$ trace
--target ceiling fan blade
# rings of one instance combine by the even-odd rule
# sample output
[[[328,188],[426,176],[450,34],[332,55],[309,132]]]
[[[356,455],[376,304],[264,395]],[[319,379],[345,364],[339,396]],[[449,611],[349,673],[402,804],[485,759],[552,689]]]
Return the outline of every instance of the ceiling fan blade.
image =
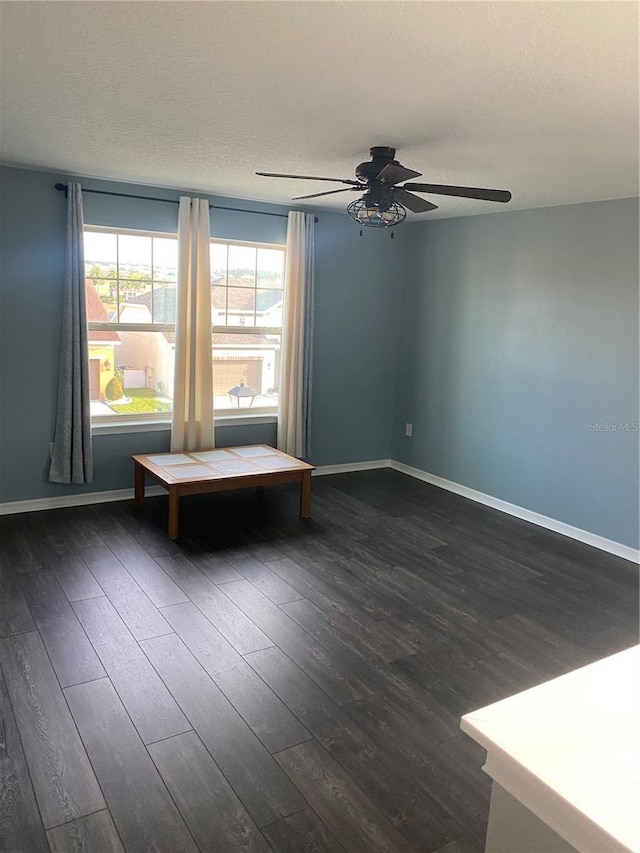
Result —
[[[300,200],[314,198],[331,194],[340,193],[347,191],[360,190],[358,189],[366,190],[366,185],[361,187],[348,187],[336,190],[306,195],[299,197],[295,197],[291,200]]]
[[[392,185],[420,176],[422,174],[406,168],[402,166],[389,163],[380,171],[376,177],[376,179]]]
[[[491,201],[505,203],[510,201],[512,196],[510,192],[505,190],[474,188],[442,185],[409,183],[411,184],[405,184],[404,189],[414,191],[466,198]]]
[[[351,180],[312,176],[295,175],[274,173],[256,172],[255,175],[280,178],[302,179],[306,180],[325,181],[338,182],[355,186],[360,186],[359,182]]]
[[[422,213],[437,209],[437,205],[423,199],[409,192],[404,187],[395,187],[393,191],[393,199],[415,213]]]

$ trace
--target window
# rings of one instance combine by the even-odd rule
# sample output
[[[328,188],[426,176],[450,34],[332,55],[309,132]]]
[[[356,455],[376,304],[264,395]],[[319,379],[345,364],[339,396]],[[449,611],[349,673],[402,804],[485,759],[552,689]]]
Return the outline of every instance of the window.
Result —
[[[91,413],[94,422],[126,418],[168,420],[172,409],[177,267],[177,235],[87,227],[85,231],[85,263],[89,345]],[[211,240],[212,355],[214,408],[216,414],[246,412],[265,413],[277,411],[285,250],[280,246]]]

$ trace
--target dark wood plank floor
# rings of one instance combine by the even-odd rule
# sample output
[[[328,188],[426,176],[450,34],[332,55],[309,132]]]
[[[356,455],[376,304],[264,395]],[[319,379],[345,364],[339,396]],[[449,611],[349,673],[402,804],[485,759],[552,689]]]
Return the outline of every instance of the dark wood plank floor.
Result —
[[[315,478],[311,521],[299,520],[297,488],[273,487],[259,499],[250,491],[182,500],[180,538],[174,544],[165,537],[167,498],[150,498],[142,511],[126,502],[0,517],[0,849],[18,853],[85,851],[89,853],[165,851],[275,851],[279,853],[472,853],[483,849],[490,789],[479,747],[459,731],[460,715],[638,643],[638,581],[632,564],[388,470]]]

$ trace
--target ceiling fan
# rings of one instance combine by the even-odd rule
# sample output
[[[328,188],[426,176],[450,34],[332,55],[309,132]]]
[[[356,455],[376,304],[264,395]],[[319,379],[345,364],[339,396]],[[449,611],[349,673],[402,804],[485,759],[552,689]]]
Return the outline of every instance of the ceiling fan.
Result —
[[[474,188],[432,184],[406,183],[402,186],[397,185],[422,174],[403,167],[395,158],[396,151],[393,147],[377,146],[370,149],[371,160],[359,164],[355,169],[356,180],[261,172],[255,172],[259,176],[336,182],[346,184],[345,188],[297,197],[293,200],[309,199],[343,192],[356,191],[362,193],[362,197],[350,203],[347,208],[349,215],[360,224],[375,227],[390,227],[404,220],[406,216],[406,208],[415,213],[422,213],[437,209],[436,205],[414,194],[420,192],[505,203],[511,200],[511,193],[505,190]]]

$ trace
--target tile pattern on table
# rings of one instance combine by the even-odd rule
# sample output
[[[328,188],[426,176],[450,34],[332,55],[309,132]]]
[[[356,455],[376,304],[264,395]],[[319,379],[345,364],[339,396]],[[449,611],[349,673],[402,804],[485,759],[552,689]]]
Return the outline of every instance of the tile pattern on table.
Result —
[[[159,466],[171,476],[176,479],[197,479],[212,476],[212,472],[210,468],[204,465],[187,464],[183,465],[165,465]]]
[[[245,447],[235,448],[233,452],[239,456],[248,458],[270,456],[277,456],[277,451],[267,446],[257,446],[253,447]]]
[[[225,450],[212,450],[208,451],[190,453],[190,456],[201,462],[210,462],[233,459],[233,454]]]
[[[164,467],[168,465],[173,465],[189,463],[192,461],[188,455],[183,453],[179,453],[175,454],[166,454],[150,455],[145,458],[152,463],[161,467]]]
[[[234,474],[255,473],[258,471],[255,465],[248,461],[240,460],[232,460],[213,463],[211,465],[215,472],[220,472],[226,475]]]
[[[276,456],[272,457],[261,457],[254,460],[256,465],[266,469],[295,468],[300,464],[298,460],[291,459],[283,457]]]

